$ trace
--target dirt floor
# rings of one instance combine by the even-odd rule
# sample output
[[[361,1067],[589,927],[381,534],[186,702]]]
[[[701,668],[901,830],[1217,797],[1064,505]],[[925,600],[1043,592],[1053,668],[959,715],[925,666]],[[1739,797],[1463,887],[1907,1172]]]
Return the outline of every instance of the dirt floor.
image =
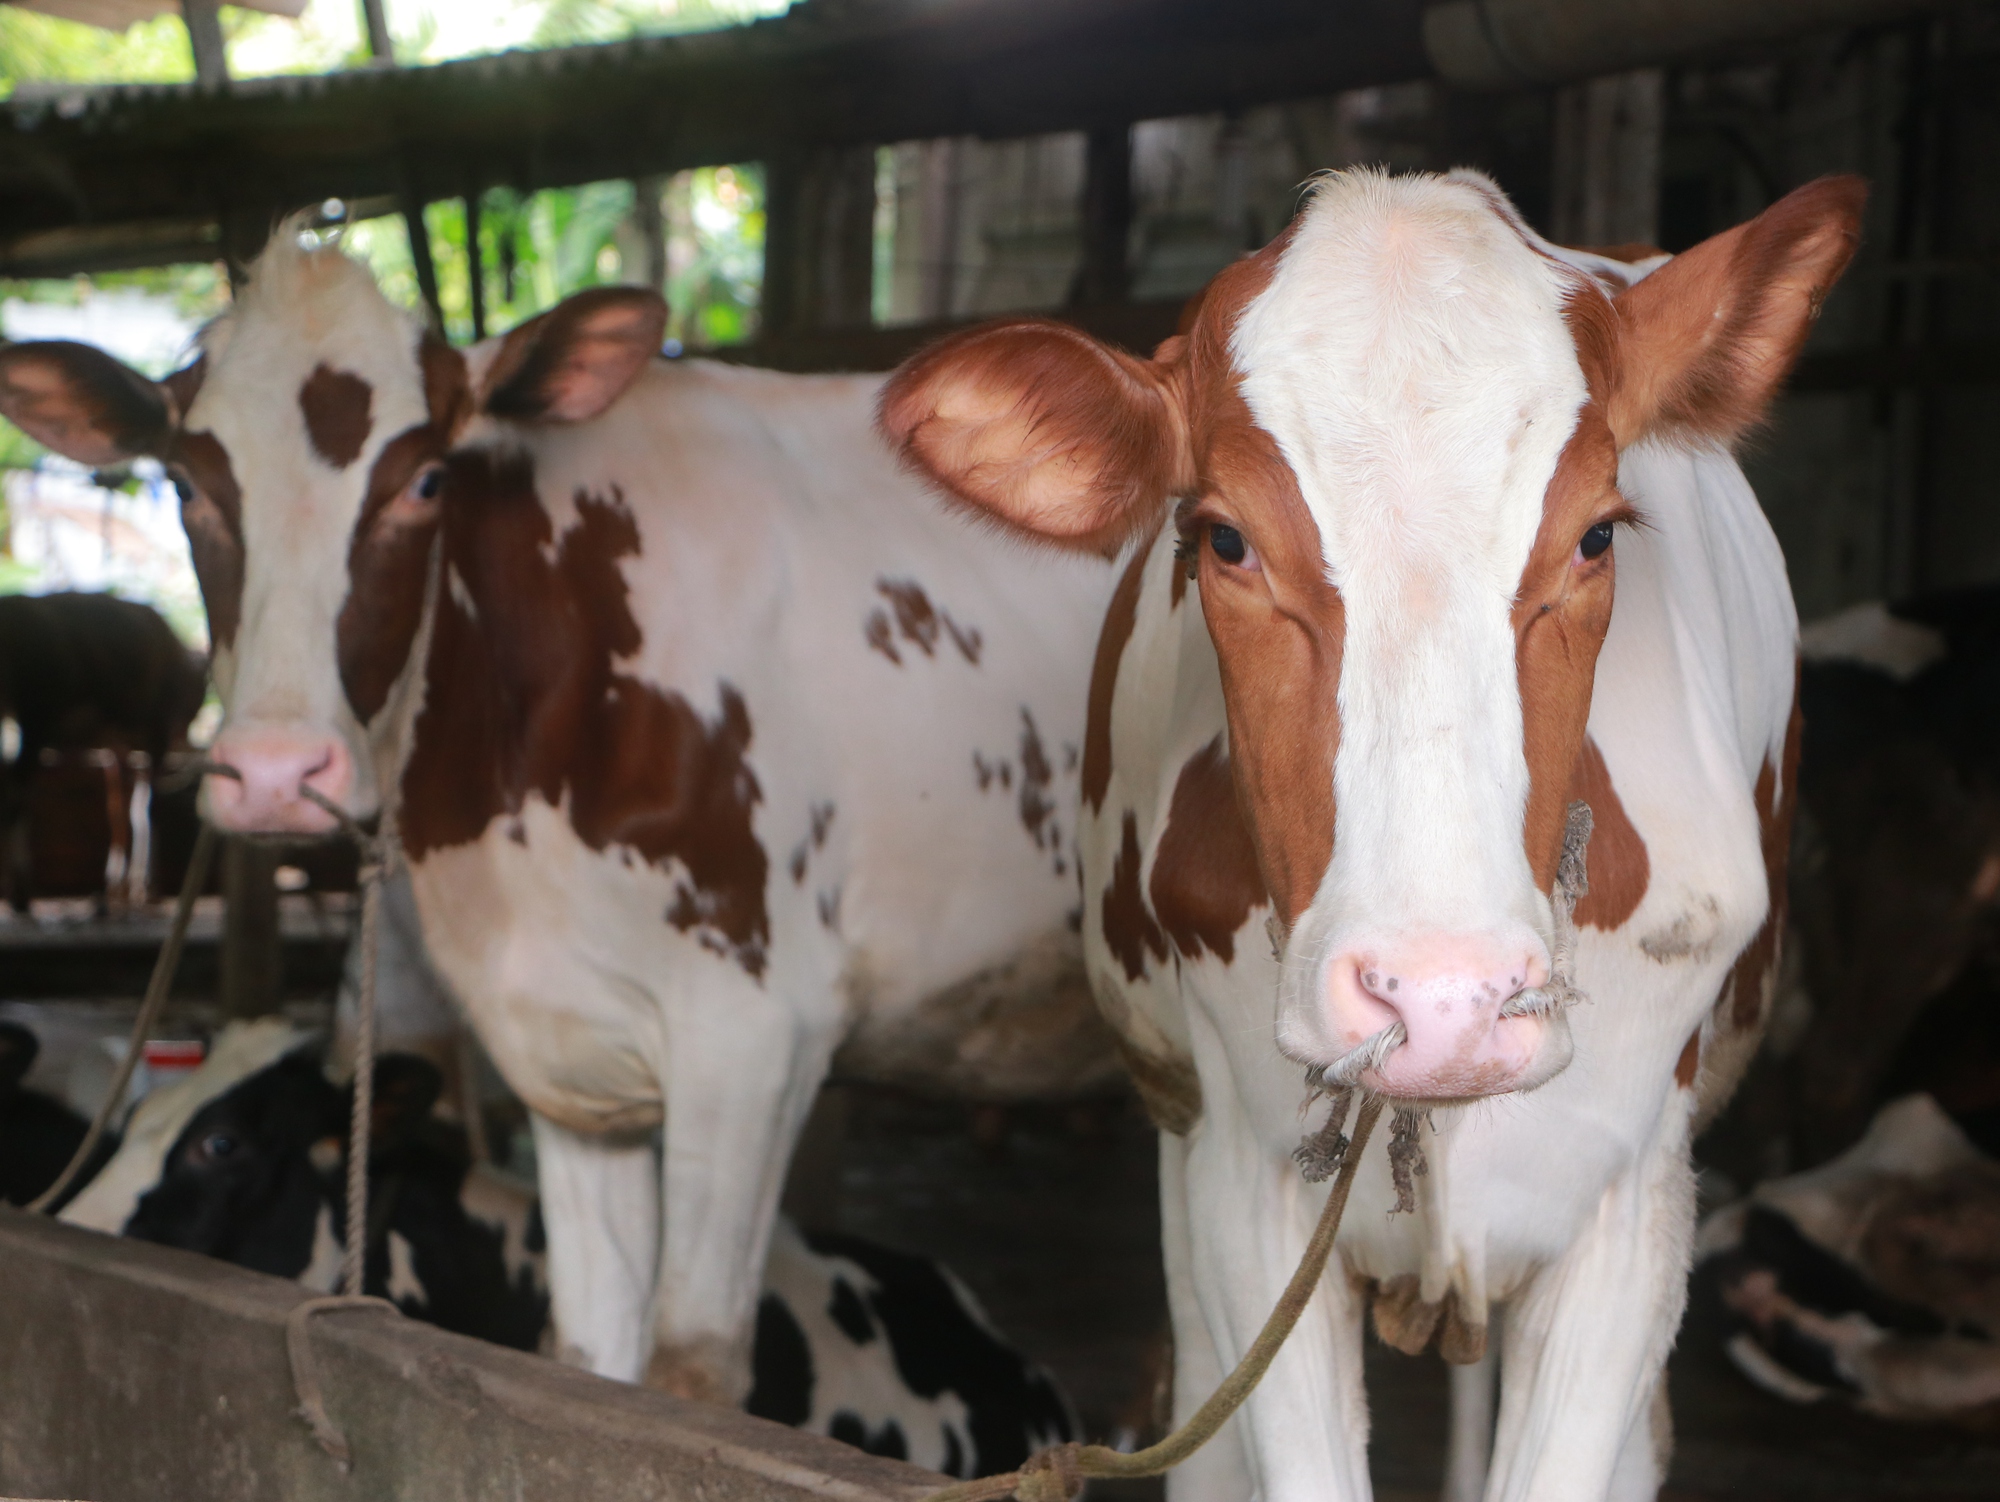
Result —
[[[1093,1440],[1145,1420],[1150,1368],[1166,1321],[1157,1240],[1155,1148],[1151,1128],[1134,1104],[979,1111],[847,1089],[844,1139],[819,1165],[817,1203],[799,1205],[808,1218],[831,1219],[847,1230],[942,1258],[976,1291],[996,1324],[1064,1381]],[[1670,1377],[1677,1436],[1669,1491],[1671,1502],[1823,1502],[2000,1497],[2000,1439],[1880,1421],[1841,1407],[1795,1407],[1755,1389],[1729,1365],[1698,1301],[1674,1357]],[[1434,1357],[1407,1358],[1370,1340],[1367,1369],[1374,1424],[1370,1466],[1383,1502],[1435,1496],[1441,1479],[1447,1403],[1444,1365]],[[1158,1496],[1157,1483],[1094,1491],[1107,1500]]]

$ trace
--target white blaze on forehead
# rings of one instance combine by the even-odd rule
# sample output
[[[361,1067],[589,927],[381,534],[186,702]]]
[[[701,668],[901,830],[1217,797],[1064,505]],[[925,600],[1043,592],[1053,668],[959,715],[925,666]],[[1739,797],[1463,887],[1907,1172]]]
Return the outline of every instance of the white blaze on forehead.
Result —
[[[1246,404],[1293,469],[1345,607],[1332,883],[1319,900],[1377,933],[1534,918],[1521,831],[1528,786],[1510,610],[1540,521],[1546,487],[1588,392],[1562,307],[1576,276],[1529,247],[1481,188],[1466,180],[1347,172],[1317,187],[1267,288],[1244,311],[1231,342]]]
[[[86,1188],[60,1214],[61,1221],[113,1234],[122,1232],[142,1196],[160,1182],[169,1150],[196,1113],[229,1090],[310,1041],[312,1034],[279,1017],[230,1024],[218,1035],[202,1065],[184,1079],[151,1092],[135,1107],[117,1152]]]
[[[388,302],[364,267],[332,248],[307,251],[290,225],[280,228],[229,313],[202,337],[208,367],[186,426],[212,432],[227,451],[241,495],[246,572],[231,681],[222,687],[231,720],[302,721],[328,728],[352,724],[334,662],[334,623],[347,591],[348,548],[373,464],[387,440],[428,418],[419,357],[420,324]],[[370,391],[370,429],[354,461],[338,469],[315,451],[300,402],[301,388],[320,365],[365,381]]]

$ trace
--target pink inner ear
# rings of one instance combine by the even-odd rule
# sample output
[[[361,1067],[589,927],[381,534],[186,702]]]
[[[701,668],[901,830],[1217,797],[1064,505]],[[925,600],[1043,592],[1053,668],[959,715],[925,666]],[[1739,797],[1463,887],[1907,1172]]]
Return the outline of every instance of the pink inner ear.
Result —
[[[645,330],[635,325],[640,321],[627,316],[618,320],[624,327],[581,335],[550,379],[548,417],[565,422],[585,421],[600,415],[623,393],[654,353]]]

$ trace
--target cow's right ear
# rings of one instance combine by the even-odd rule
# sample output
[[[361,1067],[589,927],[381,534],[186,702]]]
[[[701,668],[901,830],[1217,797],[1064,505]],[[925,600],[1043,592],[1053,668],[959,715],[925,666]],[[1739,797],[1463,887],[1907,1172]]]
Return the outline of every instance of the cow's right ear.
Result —
[[[609,408],[660,350],[669,309],[658,293],[637,287],[602,287],[582,291],[507,333],[484,364],[477,405],[492,416],[513,421],[570,424],[592,420]]]
[[[160,451],[180,413],[167,386],[143,376],[97,348],[69,341],[38,341],[0,347],[0,414],[42,445],[81,463],[101,467]]]
[[[1192,488],[1194,465],[1178,388],[1167,367],[1120,353],[1074,328],[1044,318],[990,324],[948,338],[907,361],[884,388],[878,410],[878,427],[903,463],[966,506],[1018,534],[1077,550],[1112,554],[1158,513],[1167,498]]]

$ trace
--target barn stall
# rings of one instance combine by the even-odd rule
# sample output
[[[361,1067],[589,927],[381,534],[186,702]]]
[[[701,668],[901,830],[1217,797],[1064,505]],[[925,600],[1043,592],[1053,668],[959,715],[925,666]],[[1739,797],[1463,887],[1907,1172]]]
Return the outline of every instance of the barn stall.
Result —
[[[402,215],[416,290],[433,323],[463,340],[518,316],[515,280],[480,227],[505,193],[632,182],[623,276],[659,288],[671,280],[670,184],[689,170],[760,163],[766,215],[755,336],[713,354],[792,371],[882,370],[951,329],[1006,311],[1043,310],[1139,352],[1174,331],[1186,298],[1290,221],[1305,177],[1329,166],[1483,167],[1555,241],[1685,249],[1825,171],[1860,171],[1873,185],[1862,248],[1745,466],[1783,547],[1801,617],[1984,584],[2000,569],[1991,484],[1977,450],[1996,377],[1986,147],[2000,18],[1990,5],[1810,3],[1749,9],[1689,1],[1633,15],[1576,2],[1221,6],[1191,3],[806,5],[736,30],[393,67],[238,81],[192,5],[194,85],[18,85],[6,108],[0,276],[47,277],[253,256],[278,214],[327,203],[326,219]],[[356,1473],[344,1481],[288,1409],[280,1326],[296,1292],[159,1251],[8,1220],[6,1283],[38,1294],[15,1302],[0,1488],[113,1498],[156,1486],[161,1453],[134,1435],[198,1392],[237,1404],[214,1447],[273,1460],[229,1472],[244,1497],[339,1486],[429,1496],[464,1431],[483,1445],[466,1493],[585,1484],[614,1496],[775,1487],[910,1494],[924,1484],[824,1443],[360,1314],[326,1320],[331,1409],[355,1435]],[[822,1100],[789,1193],[797,1217],[938,1256],[976,1290],[997,1325],[1065,1381],[1089,1438],[1155,1435],[1164,1307],[1150,1123],[1125,1093],[1015,1108],[929,1101],[838,1081]],[[1855,851],[1822,822],[1796,862],[1797,968],[1781,991],[1769,1041],[1732,1108],[1698,1146],[1706,1210],[1849,1148],[1889,1090],[1928,1089],[1974,1117],[1992,886],[1976,879],[1996,840],[1991,790],[1971,770],[1946,811],[1891,809],[1878,845]],[[1676,1435],[1670,1492],[1691,1497],[1991,1495],[2000,1455],[1972,1426],[1890,1421],[1832,1399],[1792,1404],[1751,1383],[1726,1353],[1727,1317],[1699,1289],[1670,1372]],[[103,760],[50,767],[32,795],[30,912],[0,932],[6,1014],[114,1036],[133,1012],[192,843],[192,792],[164,787],[145,810],[151,878],[127,912],[95,911],[119,843]],[[232,1020],[283,1011],[322,1021],[355,911],[352,853],[230,843],[195,922],[161,1035],[198,1041]],[[1443,1472],[1444,1364],[1369,1344],[1373,1473],[1384,1495],[1428,1494]],[[1943,845],[1965,905],[1942,930],[1905,914],[1876,932],[1814,873],[1863,866],[1914,891]],[[1870,942],[1919,980],[1850,996]],[[471,1115],[507,1157],[520,1116],[496,1090]],[[463,262],[433,253],[439,216],[455,216]],[[211,1471],[178,1486],[227,1489]]]

